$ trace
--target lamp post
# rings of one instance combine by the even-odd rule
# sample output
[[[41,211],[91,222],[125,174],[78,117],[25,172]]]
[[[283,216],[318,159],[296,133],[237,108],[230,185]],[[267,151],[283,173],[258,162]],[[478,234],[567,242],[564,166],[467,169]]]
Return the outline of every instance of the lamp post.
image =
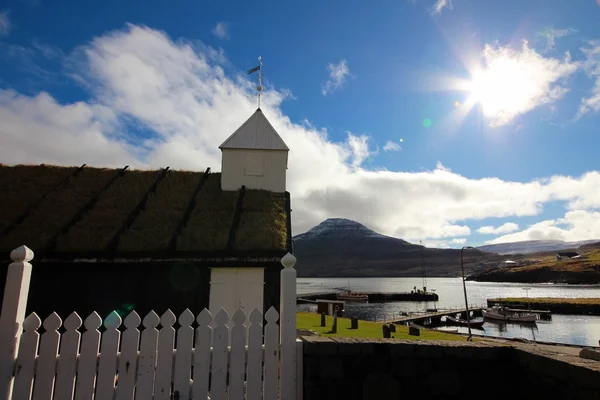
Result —
[[[528,310],[531,310],[530,305],[529,297],[528,295],[528,291],[532,288],[524,288],[522,289],[526,291],[526,295],[528,303]]]
[[[471,340],[472,335],[470,323],[470,315],[469,311],[467,295],[465,279],[464,268],[463,257],[463,253],[465,249],[473,249],[473,247],[469,246],[464,246],[461,250],[461,267],[462,279],[464,295],[466,311],[467,320],[468,328],[468,332],[469,336],[468,336],[467,340]]]

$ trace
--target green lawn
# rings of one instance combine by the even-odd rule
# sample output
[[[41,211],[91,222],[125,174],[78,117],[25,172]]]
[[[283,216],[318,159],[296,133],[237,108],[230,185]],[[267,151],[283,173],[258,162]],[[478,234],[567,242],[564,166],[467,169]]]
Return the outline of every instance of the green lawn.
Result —
[[[329,334],[332,325],[333,317],[327,316],[326,323],[326,327],[320,327],[320,315],[315,313],[297,312],[297,329],[317,332],[324,337],[352,337],[375,338],[383,338],[382,328],[382,324],[374,322],[358,320],[358,329],[354,330],[350,329],[350,319],[346,318],[338,318],[337,327],[337,334]],[[429,330],[420,330],[420,336],[410,336],[408,327],[397,325],[396,332],[391,335],[398,339],[423,340],[439,340],[466,341],[466,336],[457,335]]]

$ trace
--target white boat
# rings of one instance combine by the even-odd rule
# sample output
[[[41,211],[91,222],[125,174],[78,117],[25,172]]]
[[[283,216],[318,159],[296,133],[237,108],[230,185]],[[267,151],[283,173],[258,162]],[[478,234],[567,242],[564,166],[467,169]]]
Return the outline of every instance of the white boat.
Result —
[[[535,322],[537,319],[537,315],[535,314],[524,311],[525,312],[519,312],[511,310],[507,307],[499,306],[495,306],[482,311],[484,319],[488,319],[509,322]]]
[[[449,333],[458,333],[458,329],[449,328],[444,327],[433,329],[440,332]]]
[[[368,296],[367,294],[357,293],[349,291],[335,295],[338,300],[351,301],[368,301]]]

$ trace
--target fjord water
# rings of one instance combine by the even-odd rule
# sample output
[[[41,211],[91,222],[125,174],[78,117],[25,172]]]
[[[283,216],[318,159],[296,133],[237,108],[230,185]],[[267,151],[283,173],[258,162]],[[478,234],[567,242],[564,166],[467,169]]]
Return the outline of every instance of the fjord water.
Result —
[[[523,325],[488,323],[483,324],[485,332],[475,330],[474,333],[495,336],[583,345],[598,346],[600,338],[600,316],[552,315],[552,321],[538,321],[534,327]],[[434,290],[439,296],[439,302],[407,302],[369,303],[347,302],[345,315],[367,320],[388,319],[396,316],[401,312],[423,311],[429,308],[464,308],[464,298],[461,278],[427,278],[427,291]],[[585,298],[600,297],[600,286],[584,286],[547,284],[530,285],[526,284],[467,282],[467,290],[469,306],[485,306],[487,298],[506,297],[540,297]],[[414,287],[423,288],[423,278],[298,278],[297,294],[334,291],[349,288],[354,291],[397,292],[410,292]],[[315,309],[313,305],[298,305],[301,310]]]

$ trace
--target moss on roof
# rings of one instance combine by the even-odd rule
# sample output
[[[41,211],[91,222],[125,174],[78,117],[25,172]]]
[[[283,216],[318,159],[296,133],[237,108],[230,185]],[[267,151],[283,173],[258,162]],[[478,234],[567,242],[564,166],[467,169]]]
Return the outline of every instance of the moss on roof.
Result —
[[[211,174],[207,179],[202,189],[198,194],[195,200],[196,206],[190,216],[177,242],[177,250],[184,251],[190,251],[194,250],[209,251],[222,249],[226,248],[239,194],[239,191],[221,191],[221,173],[217,174]]]
[[[285,207],[285,195],[264,190],[247,190],[243,198],[242,207],[239,224],[236,231],[234,246],[235,250],[253,250],[265,245],[271,248],[285,248],[287,240],[287,219]]]
[[[119,231],[131,213],[142,200],[159,176],[160,171],[126,171],[123,176],[118,179],[100,195],[94,207],[87,213],[65,234],[59,237],[56,250],[60,252],[71,252],[84,251],[88,249],[107,249],[111,241]]]
[[[221,191],[221,174],[209,174],[199,192],[193,197],[203,176],[202,172],[170,171],[158,182],[155,192],[149,192],[163,171],[136,171],[86,167],[75,174],[78,167],[33,166],[19,166],[11,167],[0,165],[0,184],[3,194],[0,199],[0,252],[7,252],[24,244],[38,253],[53,250],[55,254],[82,257],[92,254],[103,254],[111,243],[117,245],[112,256],[127,257],[127,253],[166,252],[171,242],[175,238],[175,255],[183,252],[200,253],[229,250],[233,253],[248,251],[274,251],[287,249],[287,230],[285,195],[263,191],[246,191],[232,249],[227,249],[229,234],[236,211],[239,191]],[[148,193],[148,200],[132,222],[130,218]],[[20,223],[18,218],[26,212],[27,216]],[[193,208],[186,221],[186,215],[191,204]],[[10,228],[15,220],[19,223]]]
[[[77,214],[79,210],[99,192],[101,188],[109,182],[119,171],[111,169],[99,169],[85,168],[66,184],[57,190],[50,193],[37,208],[32,209],[27,217],[12,230],[2,237],[0,246],[1,250],[8,251],[24,244],[36,251],[47,250],[52,241],[67,225]],[[55,169],[57,174],[60,174],[59,170]],[[20,190],[15,186],[15,190]],[[41,197],[42,192],[38,193]]]
[[[2,232],[12,221],[23,213],[33,204],[38,201],[46,194],[68,177],[73,175],[77,168],[73,167],[68,168],[60,167],[33,165],[19,165],[12,167],[0,166],[0,182],[1,186],[0,205],[0,232]]]
[[[142,248],[152,251],[159,251],[167,248],[188,207],[192,196],[204,174],[195,172],[183,171],[168,171],[166,176],[157,189],[155,193],[150,196],[146,207],[136,219],[128,231],[121,237],[117,250],[122,251],[132,251]],[[162,221],[158,225],[156,221]]]

